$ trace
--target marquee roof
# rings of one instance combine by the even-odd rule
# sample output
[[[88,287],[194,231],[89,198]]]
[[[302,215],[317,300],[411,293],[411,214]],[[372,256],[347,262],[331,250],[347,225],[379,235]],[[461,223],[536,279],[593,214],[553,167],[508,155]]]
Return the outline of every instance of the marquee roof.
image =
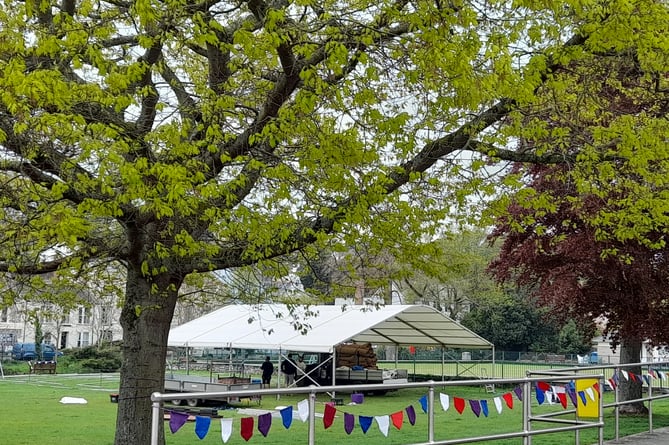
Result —
[[[286,305],[236,305],[226,306],[199,318],[171,329],[168,340],[168,347],[216,347],[250,349],[266,349],[303,352],[333,352],[335,346],[346,342],[424,346],[437,346],[470,349],[489,349],[493,347],[491,343],[429,306],[415,305],[390,305],[377,308],[368,306],[337,306],[325,305],[293,308],[293,314]]]

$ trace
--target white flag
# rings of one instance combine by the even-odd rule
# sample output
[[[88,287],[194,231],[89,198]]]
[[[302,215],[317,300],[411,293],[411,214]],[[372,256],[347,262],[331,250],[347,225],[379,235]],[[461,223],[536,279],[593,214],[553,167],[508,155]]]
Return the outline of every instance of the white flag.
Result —
[[[299,417],[302,422],[306,422],[308,420],[309,412],[309,403],[307,399],[301,400],[303,401],[298,402],[298,413]]]
[[[388,436],[389,426],[389,417],[390,416],[387,415],[383,416],[375,416],[375,419],[378,424],[380,430],[383,435],[387,437]]]
[[[502,412],[503,407],[501,398],[499,397],[495,397],[493,400],[498,414],[501,414]]]
[[[450,399],[449,395],[441,393],[440,394],[440,402],[444,411],[446,411],[449,409],[450,403]]]
[[[230,438],[232,433],[233,423],[233,419],[231,418],[222,418],[220,419],[221,427],[221,434],[223,443],[227,443],[227,442]]]

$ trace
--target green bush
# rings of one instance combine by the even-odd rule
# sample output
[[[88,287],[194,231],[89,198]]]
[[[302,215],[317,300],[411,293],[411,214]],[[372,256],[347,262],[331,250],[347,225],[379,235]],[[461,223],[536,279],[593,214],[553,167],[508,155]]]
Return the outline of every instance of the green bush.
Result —
[[[81,368],[82,372],[117,372],[121,365],[121,353],[120,348],[116,345],[108,345],[101,347],[91,346],[70,350],[66,352],[67,361],[74,366],[75,362]]]
[[[79,363],[84,371],[85,372],[117,372],[121,365],[121,359],[117,357],[103,357],[101,358],[94,358],[83,360]]]

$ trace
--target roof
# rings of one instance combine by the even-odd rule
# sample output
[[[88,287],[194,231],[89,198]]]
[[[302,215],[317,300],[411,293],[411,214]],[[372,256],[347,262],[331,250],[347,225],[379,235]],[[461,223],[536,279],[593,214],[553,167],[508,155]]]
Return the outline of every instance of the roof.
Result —
[[[489,349],[493,347],[491,343],[429,306],[415,305],[391,305],[379,307],[361,306],[338,306],[326,305],[290,308],[284,305],[269,304],[265,305],[236,305],[226,306],[199,318],[171,329],[167,346],[214,347],[249,349],[265,349],[307,352],[333,352],[335,346],[345,342],[425,346],[436,346],[471,349]]]

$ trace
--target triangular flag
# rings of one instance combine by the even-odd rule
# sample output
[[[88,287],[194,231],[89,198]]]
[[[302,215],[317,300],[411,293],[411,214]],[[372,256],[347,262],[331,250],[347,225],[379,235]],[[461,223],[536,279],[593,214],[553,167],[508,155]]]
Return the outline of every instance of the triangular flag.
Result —
[[[374,417],[379,427],[379,429],[383,435],[387,437],[388,436],[389,424],[389,418],[388,414],[383,416],[376,416]]]
[[[543,391],[538,387],[536,389],[536,398],[539,405],[543,404],[545,400],[545,392]]]
[[[599,382],[598,384],[597,382],[593,384],[593,386],[594,390],[599,394],[597,395],[601,395],[600,388]]]
[[[627,371],[625,370],[620,370],[621,373],[625,379],[625,380],[629,380],[629,375]]]
[[[502,396],[506,403],[509,409],[513,409],[513,398],[511,393],[506,393],[502,395]]]
[[[448,394],[446,394],[440,393],[440,402],[442,407],[444,411],[447,411],[449,409],[450,403],[450,398]]]
[[[651,368],[649,368],[648,371],[649,375],[654,378],[656,378],[656,376],[655,371]]]
[[[637,377],[633,372],[632,374],[630,371],[629,376],[632,382],[633,381],[637,381]]]
[[[292,423],[293,415],[293,409],[292,405],[290,405],[280,410],[283,426],[287,429],[289,429]]]
[[[299,402],[298,403],[298,415],[300,419],[302,422],[306,422],[308,420],[309,414],[309,403],[306,399]]]
[[[500,397],[495,397],[493,400],[498,414],[501,414],[503,409],[502,400]]]
[[[583,391],[578,391],[578,394],[580,398],[583,405],[587,405],[587,401],[585,396],[585,392]]]
[[[650,379],[649,375],[643,375],[643,377],[645,381],[647,386],[651,386]]]
[[[324,428],[326,429],[330,427],[333,423],[336,412],[336,410],[333,405],[329,404],[326,404],[325,407],[324,411],[323,420]]]
[[[522,388],[520,387],[515,387],[513,391],[517,398],[521,401],[523,400],[523,395]]]
[[[390,415],[391,420],[393,425],[394,426],[399,430],[401,429],[403,422],[403,411],[398,411]]]
[[[594,394],[594,390],[591,388],[586,388],[585,391],[587,395],[590,399],[590,400],[594,402],[595,400]]]
[[[346,433],[349,434],[353,431],[355,422],[355,416],[352,414],[348,413],[344,413],[344,428]]]
[[[615,390],[617,386],[615,381],[612,377],[611,379],[608,379],[609,384],[611,387],[611,388]]]
[[[567,405],[567,403],[566,388],[562,386],[552,386],[553,394],[555,394],[559,401],[562,406],[566,409]]]
[[[411,405],[405,408],[409,422],[412,426],[415,425],[416,417],[415,408]]]
[[[264,413],[266,414],[259,415],[258,418],[258,431],[266,438],[271,426],[272,421],[272,417],[271,413]]]
[[[254,417],[246,417],[241,419],[241,429],[240,433],[242,437],[248,442],[253,435],[254,425]]]
[[[485,417],[488,417],[489,413],[487,400],[480,400],[481,411]]]
[[[419,400],[419,402],[424,413],[427,413],[428,407],[428,403],[427,396],[423,395]]]
[[[665,372],[663,371],[657,371],[658,375],[659,375],[660,379],[665,380],[667,377]]]
[[[180,412],[174,411],[169,411],[170,417],[169,423],[170,431],[174,434],[187,422],[188,418],[188,414]]]
[[[233,419],[231,418],[222,418],[220,419],[221,427],[221,435],[223,443],[227,443],[227,442],[230,438],[232,434],[233,424]]]
[[[551,387],[548,383],[541,381],[540,381],[536,383],[537,388],[544,392],[548,391],[552,388]]]
[[[567,396],[565,392],[561,392],[563,393],[558,393],[557,395],[561,405],[565,410],[567,407]]]
[[[481,410],[480,402],[477,400],[469,400],[470,407],[474,414],[478,417],[480,416]]]
[[[210,427],[211,419],[210,417],[196,416],[195,423],[195,432],[200,440],[204,439],[208,433]]]
[[[575,406],[576,408],[577,405],[576,392],[574,388],[570,386],[569,385],[566,389],[566,391],[574,407]]]
[[[465,401],[463,398],[455,397],[454,398],[454,406],[458,413],[462,414],[464,410],[465,406]]]
[[[363,433],[366,433],[369,429],[372,423],[373,419],[373,417],[369,416],[359,416],[358,419]]]

